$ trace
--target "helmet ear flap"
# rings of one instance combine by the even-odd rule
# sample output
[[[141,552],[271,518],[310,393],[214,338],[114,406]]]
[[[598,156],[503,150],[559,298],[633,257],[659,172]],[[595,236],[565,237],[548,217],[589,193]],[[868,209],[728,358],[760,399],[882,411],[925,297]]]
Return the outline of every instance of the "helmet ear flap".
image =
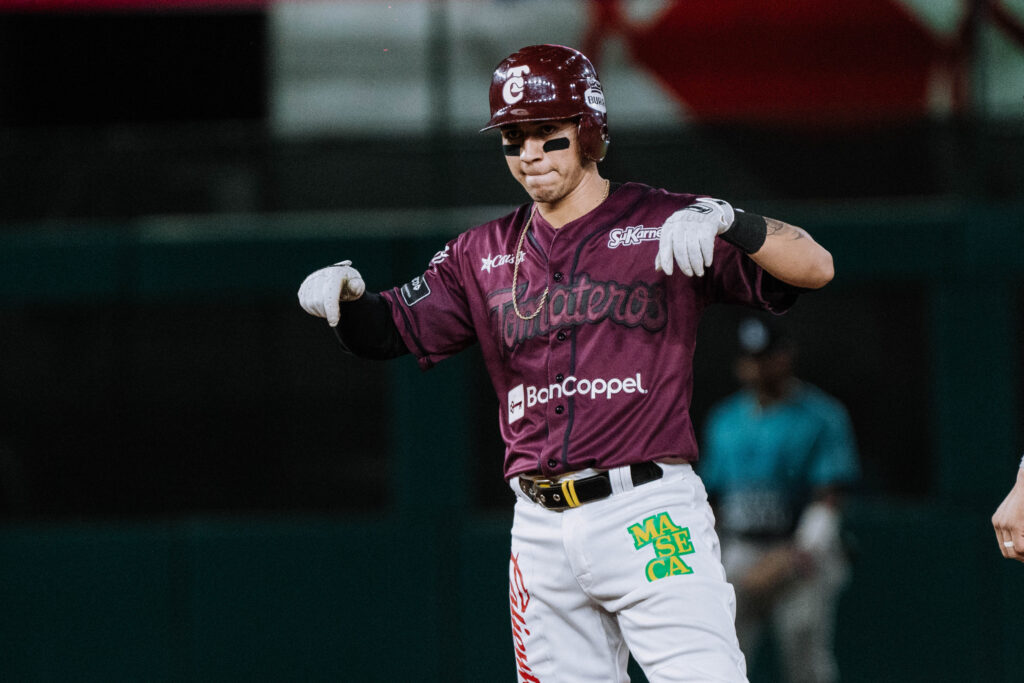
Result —
[[[599,162],[603,160],[606,155],[610,140],[607,123],[594,116],[582,116],[578,125],[578,138],[582,155],[590,161]]]

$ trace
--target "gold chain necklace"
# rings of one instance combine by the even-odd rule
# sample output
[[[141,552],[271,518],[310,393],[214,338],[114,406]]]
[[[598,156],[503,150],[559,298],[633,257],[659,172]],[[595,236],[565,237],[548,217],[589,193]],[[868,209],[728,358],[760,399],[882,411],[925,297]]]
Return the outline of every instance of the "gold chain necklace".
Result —
[[[533,209],[519,237],[515,251],[513,276],[512,283],[512,300],[514,311],[521,320],[528,321],[536,317],[541,311],[548,295],[549,288],[546,286],[536,310],[529,316],[524,316],[520,311],[517,301],[516,295],[518,271],[520,261],[519,256],[522,245],[527,232],[532,222],[536,209],[535,203]]]
[[[546,285],[535,311],[530,316],[524,316],[521,312],[518,305],[516,293],[517,291],[517,282],[519,266],[520,261],[519,256],[525,237],[532,223],[533,217],[537,210],[537,205],[535,203],[530,215],[520,234],[517,244],[514,257],[514,264],[512,284],[512,301],[515,314],[523,321],[530,321],[539,315],[545,304],[549,291],[549,285]],[[608,197],[610,189],[610,179],[606,179],[604,194],[598,206]]]

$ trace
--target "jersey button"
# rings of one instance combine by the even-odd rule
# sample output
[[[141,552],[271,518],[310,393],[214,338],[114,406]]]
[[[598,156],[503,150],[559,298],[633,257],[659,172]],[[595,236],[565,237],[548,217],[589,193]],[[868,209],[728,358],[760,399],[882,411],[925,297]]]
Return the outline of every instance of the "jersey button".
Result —
[[[556,467],[558,463],[557,461],[553,459],[549,459],[547,462],[548,467],[550,468],[554,468]]]
[[[565,340],[567,336],[565,332],[563,331],[559,331],[556,336],[557,340],[560,341],[565,341]]]
[[[564,377],[565,376],[561,373],[557,373],[555,377],[556,381],[559,382],[563,381]]]
[[[562,280],[564,276],[562,272],[555,272],[553,276],[554,280],[558,282],[562,281]]]
[[[564,406],[560,405],[555,407],[555,413],[561,415],[564,411]]]

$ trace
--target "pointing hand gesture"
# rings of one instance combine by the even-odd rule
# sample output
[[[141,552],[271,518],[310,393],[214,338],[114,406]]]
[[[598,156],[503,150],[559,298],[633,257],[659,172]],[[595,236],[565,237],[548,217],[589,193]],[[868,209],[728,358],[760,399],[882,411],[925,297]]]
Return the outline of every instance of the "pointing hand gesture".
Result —
[[[301,307],[308,313],[317,317],[326,318],[330,326],[337,326],[340,319],[340,302],[354,301],[362,296],[365,290],[365,284],[359,272],[351,266],[351,261],[346,260],[311,273],[302,283],[298,292],[298,296]]]

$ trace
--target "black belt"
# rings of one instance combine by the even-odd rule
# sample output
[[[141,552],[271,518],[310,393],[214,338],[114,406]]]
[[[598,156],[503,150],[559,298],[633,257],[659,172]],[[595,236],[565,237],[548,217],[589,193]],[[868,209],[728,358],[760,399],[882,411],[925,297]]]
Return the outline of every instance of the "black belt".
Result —
[[[608,497],[612,492],[611,480],[607,471],[592,476],[578,479],[565,479],[557,481],[519,477],[519,486],[531,500],[544,507],[553,510],[562,510],[579,506],[583,504]],[[633,485],[637,486],[660,479],[663,475],[663,469],[656,463],[651,461],[629,465]]]

